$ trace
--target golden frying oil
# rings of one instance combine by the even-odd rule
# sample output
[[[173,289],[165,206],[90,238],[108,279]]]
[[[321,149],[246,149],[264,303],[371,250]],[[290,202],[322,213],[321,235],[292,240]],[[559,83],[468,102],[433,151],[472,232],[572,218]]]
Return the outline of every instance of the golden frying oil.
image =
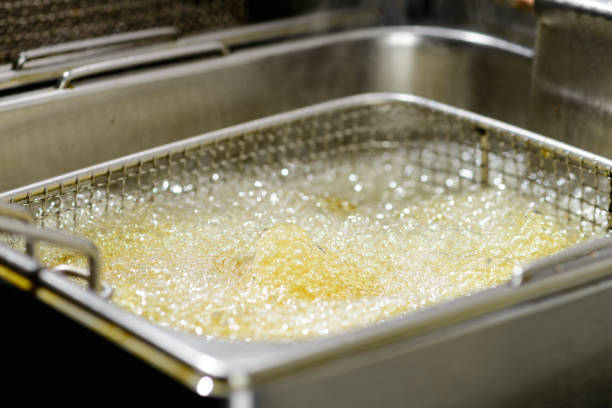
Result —
[[[551,208],[499,188],[473,186],[453,191],[431,186],[426,177],[413,177],[402,152],[369,155],[365,160],[338,161],[322,165],[299,163],[284,167],[256,169],[246,174],[213,175],[213,180],[222,180],[190,193],[172,194],[183,191],[183,187],[168,180],[152,202],[140,203],[136,208],[103,216],[93,211],[71,230],[92,238],[100,248],[104,261],[103,278],[116,289],[112,301],[120,307],[164,326],[213,338],[240,340],[294,340],[338,333],[351,328],[361,327],[509,281],[514,266],[563,250],[591,236],[559,219]],[[45,261],[52,264],[78,262],[71,255],[49,249]]]

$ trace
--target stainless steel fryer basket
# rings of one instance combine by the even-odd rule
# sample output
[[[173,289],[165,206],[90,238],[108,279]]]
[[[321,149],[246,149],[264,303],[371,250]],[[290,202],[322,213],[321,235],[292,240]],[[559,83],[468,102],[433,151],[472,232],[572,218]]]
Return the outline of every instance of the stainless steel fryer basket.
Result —
[[[257,168],[275,171],[290,162],[308,163],[313,160],[324,163],[331,157],[364,158],[370,152],[406,148],[406,164],[411,176],[428,189],[457,190],[479,184],[485,184],[538,198],[553,205],[570,222],[577,222],[584,228],[607,232],[610,227],[611,183],[612,161],[506,124],[415,96],[402,94],[364,94],[332,101],[236,126],[145,151],[1,194],[1,200],[28,207],[42,226],[57,228],[69,226],[88,214],[110,216],[117,210],[127,210],[160,194],[206,194],[214,184]],[[372,327],[328,338],[287,345],[243,344],[221,344],[168,331],[132,316],[105,302],[95,292],[70,289],[75,285],[34,265],[24,275],[28,279],[38,272],[38,284],[46,290],[41,298],[124,346],[195,390],[201,378],[214,381],[214,395],[232,395],[279,378],[288,372],[385,346],[401,336],[416,336],[580,285],[609,275],[612,241],[604,237],[521,268],[511,285],[500,287]],[[111,327],[123,329],[130,337],[113,337]],[[8,266],[0,251],[0,265]],[[133,345],[146,342],[145,350]]]
[[[611,196],[611,161],[535,134],[418,97],[406,95],[366,94],[304,110],[300,116],[287,120],[282,118],[257,121],[244,132],[239,127],[229,136],[218,137],[218,132],[139,153],[0,195],[5,200],[27,206],[44,226],[61,228],[76,221],[83,210],[95,208],[99,213],[132,205],[163,192],[195,193],[217,183],[235,172],[243,173],[262,166],[279,169],[295,160],[324,162],[331,157],[349,157],[403,147],[407,149],[406,165],[409,176],[420,180],[424,188],[440,188],[451,191],[475,184],[485,184],[535,197],[551,204],[571,222],[580,222],[583,228],[606,229],[610,227]]]

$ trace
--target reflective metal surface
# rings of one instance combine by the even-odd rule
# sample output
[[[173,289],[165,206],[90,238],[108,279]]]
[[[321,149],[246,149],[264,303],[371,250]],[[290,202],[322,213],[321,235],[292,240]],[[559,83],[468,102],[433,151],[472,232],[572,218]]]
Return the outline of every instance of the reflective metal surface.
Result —
[[[101,261],[98,249],[91,240],[56,230],[42,228],[32,225],[12,222],[8,219],[2,218],[0,221],[0,231],[21,237],[34,244],[41,242],[51,243],[82,254],[88,259],[89,267],[84,277],[87,281],[89,287],[94,293],[103,292],[110,296],[107,285],[102,285],[99,278],[101,265]],[[66,274],[65,268],[61,268],[58,272],[61,274]],[[80,273],[74,271],[73,275]]]
[[[90,270],[74,266],[75,265],[66,265],[62,264],[51,268],[50,271],[67,277],[74,278],[82,279],[91,283],[93,274]],[[103,299],[107,300],[111,298],[113,293],[113,288],[106,281],[99,280],[98,283],[99,288],[97,294]],[[91,287],[91,289],[94,290],[95,286]]]
[[[535,35],[536,17],[531,11],[533,0],[409,0],[410,5],[409,12],[415,4],[420,5],[412,14],[410,24],[434,24],[440,26],[446,26],[476,31],[492,35],[530,47],[534,44]]]
[[[173,51],[178,52],[182,46],[196,46],[205,43],[221,43],[228,47],[242,47],[255,43],[282,41],[288,38],[372,25],[380,20],[379,14],[373,10],[363,9],[334,11],[323,11],[289,19],[249,25],[221,31],[204,34],[187,36],[171,41],[160,41],[172,37],[177,37],[177,30],[173,28],[157,28],[77,41],[20,52],[12,64],[0,66],[0,91],[18,92],[19,88],[36,87],[43,87],[46,82],[54,82],[67,70],[90,64],[105,62],[110,59],[130,58],[143,54],[155,55],[160,54],[157,58],[161,60],[163,55]],[[27,60],[31,61],[24,65]]]
[[[530,99],[530,127],[541,133],[587,149],[612,158],[612,143],[610,143],[610,130],[612,126],[612,76],[610,52],[612,45],[612,5],[607,1],[536,1],[536,9],[538,13],[537,39]]]
[[[140,41],[161,38],[176,38],[178,35],[178,30],[173,27],[162,27],[154,29],[137,31],[129,33],[113,35],[59,44],[57,45],[38,48],[20,52],[16,59],[12,63],[12,70],[20,70],[24,69],[26,63],[33,61],[34,59],[52,57],[52,56],[105,47],[116,46],[122,44],[134,43]]]
[[[223,43],[215,41],[183,46],[179,48],[162,50],[149,53],[140,53],[119,58],[110,58],[103,61],[81,66],[65,71],[62,75],[57,87],[60,89],[70,88],[75,80],[126,69],[188,58],[202,57],[206,55],[226,55],[230,52]]]
[[[34,224],[35,219],[33,215],[26,209],[22,207],[7,204],[3,203],[0,203],[0,217],[7,217],[13,219],[19,220],[28,224]],[[30,256],[35,257],[37,256],[36,252],[36,248],[35,241],[31,238],[26,238],[25,253]]]
[[[48,89],[0,98],[0,152],[3,168],[0,178],[0,191],[12,188],[151,147],[260,117],[343,96],[372,91],[409,92],[500,119],[519,126],[526,124],[532,53],[530,49],[480,34],[456,30],[425,27],[404,27],[361,30],[274,45],[234,51],[227,56],[82,81],[73,89]]]
[[[182,33],[195,33],[238,26],[249,22],[250,12],[258,10],[258,4],[253,4],[250,11],[246,0],[219,0],[197,1],[172,0],[8,0],[3,0],[0,4],[0,24],[3,28],[0,32],[0,63],[11,62],[19,52],[73,41],[165,26],[178,27]]]

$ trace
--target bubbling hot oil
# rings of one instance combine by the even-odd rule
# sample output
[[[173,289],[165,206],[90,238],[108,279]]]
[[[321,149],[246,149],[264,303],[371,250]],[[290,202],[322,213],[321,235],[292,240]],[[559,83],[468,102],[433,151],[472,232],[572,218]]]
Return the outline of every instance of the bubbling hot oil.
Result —
[[[295,163],[287,167],[255,169],[248,174],[212,175],[213,182],[195,192],[177,194],[185,187],[166,181],[153,201],[143,202],[131,209],[106,216],[90,214],[72,230],[94,239],[104,258],[103,278],[114,287],[114,304],[163,326],[213,338],[237,340],[287,341],[332,334],[374,323],[507,282],[514,267],[561,250],[588,238],[588,234],[556,217],[552,209],[506,190],[475,185],[452,191],[431,187],[426,178],[410,176],[414,169],[406,165],[403,153],[399,152],[370,155],[364,160],[348,160],[325,163]],[[57,251],[47,251],[45,262],[52,264],[79,262],[73,256]]]

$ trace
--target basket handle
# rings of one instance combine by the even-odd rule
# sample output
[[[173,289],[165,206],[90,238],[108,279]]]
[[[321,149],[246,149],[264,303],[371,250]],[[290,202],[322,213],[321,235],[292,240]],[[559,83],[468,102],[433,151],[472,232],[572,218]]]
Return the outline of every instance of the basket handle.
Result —
[[[64,275],[82,278],[87,281],[89,289],[106,298],[111,297],[112,291],[106,283],[102,283],[99,278],[101,262],[99,252],[95,244],[89,239],[21,222],[14,222],[23,218],[23,210],[18,210],[19,206],[2,204],[0,214],[5,217],[0,219],[0,232],[17,235],[26,239],[26,254],[22,254],[12,248],[5,246],[0,246],[0,266],[4,266],[20,274],[30,280],[36,280],[39,272],[43,269],[35,255],[37,243],[41,241],[49,243],[73,250],[86,256],[88,260],[88,269],[84,270],[73,266],[62,265],[49,270]],[[17,216],[11,216],[10,212],[22,214]]]
[[[583,243],[548,257],[534,261],[524,266],[514,268],[511,284],[513,286],[520,286],[526,283],[538,280],[570,270],[591,265],[597,262],[609,262],[612,258],[612,236],[608,236]]]
[[[23,51],[12,61],[12,69],[16,71],[24,69],[26,63],[35,59],[47,58],[52,56],[71,53],[93,49],[102,49],[108,47],[167,37],[176,38],[179,33],[178,29],[174,27],[161,27],[150,29],[87,39],[75,41]]]
[[[141,54],[137,54],[88,64],[64,71],[56,87],[62,89],[70,88],[73,80],[111,72],[140,67],[158,63],[165,63],[187,58],[193,58],[213,54],[225,55],[229,54],[228,48],[222,43],[218,41],[211,41],[202,43],[180,47],[158,50]]]
[[[0,216],[19,220],[25,223],[32,225],[34,224],[34,218],[28,210],[21,206],[0,203]],[[36,246],[34,241],[26,236],[26,254],[32,257],[36,257]]]

